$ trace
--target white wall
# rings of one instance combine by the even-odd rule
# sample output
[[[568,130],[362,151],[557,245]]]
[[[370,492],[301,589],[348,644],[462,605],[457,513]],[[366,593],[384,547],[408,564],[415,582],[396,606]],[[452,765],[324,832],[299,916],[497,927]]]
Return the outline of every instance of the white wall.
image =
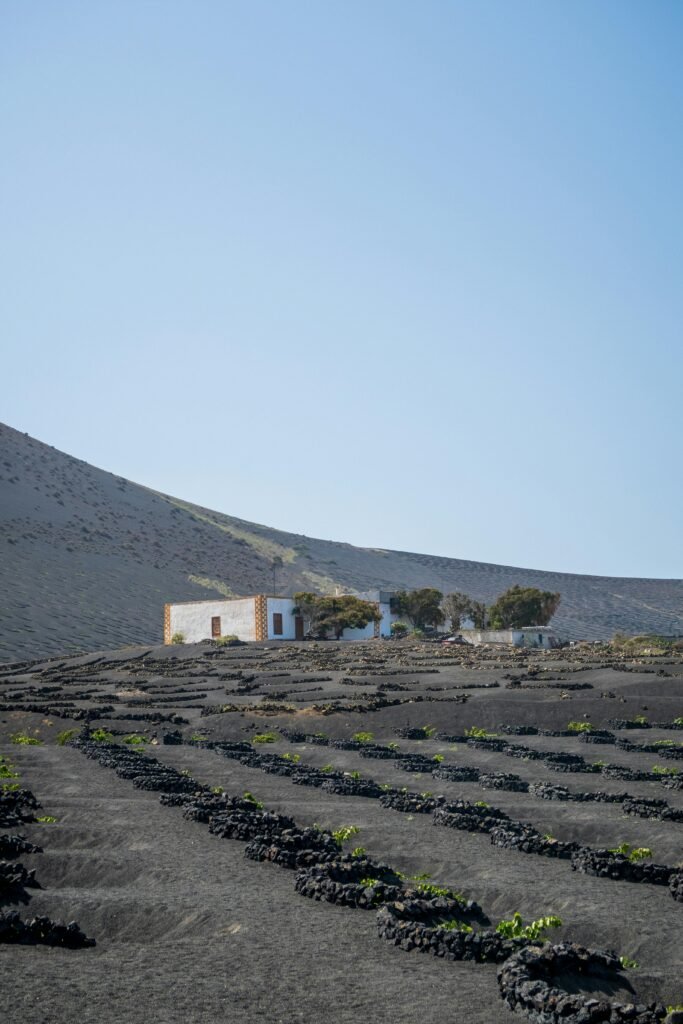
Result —
[[[256,640],[255,625],[255,598],[250,598],[170,604],[170,632],[171,636],[178,632],[183,634],[185,642],[192,643],[211,638],[211,619],[215,616],[221,616],[221,635],[235,634],[240,640],[251,641]]]
[[[542,627],[526,627],[519,631],[522,638],[521,645],[529,647],[541,647],[545,649],[551,649],[557,645],[557,638],[552,632],[548,632]]]
[[[268,639],[276,639],[291,640],[295,639],[295,617],[293,613],[295,602],[290,598],[280,598],[268,597],[267,600]],[[273,615],[281,612],[283,631],[281,635],[276,635],[273,628]]]
[[[464,639],[473,644],[477,645],[485,643],[495,643],[520,646],[522,642],[522,633],[516,633],[509,629],[498,630],[461,629],[460,632]]]
[[[382,619],[380,625],[380,636],[391,636],[391,624],[395,621],[399,621],[399,616],[391,612],[391,607],[389,602],[380,602],[379,609],[382,615]]]
[[[255,598],[250,598],[170,604],[170,636],[182,632],[185,642],[192,643],[211,638],[211,618],[217,616],[221,617],[221,635],[232,634],[245,641],[256,641],[256,632]],[[267,639],[295,640],[295,617],[292,613],[295,603],[291,598],[267,597]],[[391,613],[389,602],[382,602],[379,606],[382,617],[380,625],[380,635],[391,635],[391,622],[397,621],[397,616]],[[374,638],[374,623],[370,622],[365,628],[345,630],[343,640],[365,640]],[[273,614],[282,613],[283,633],[277,636],[273,629]]]
[[[555,646],[557,641],[554,634],[544,632],[542,627],[526,627],[522,629],[485,630],[467,629],[459,630],[463,638],[476,645],[484,643],[496,643],[512,645],[519,647],[525,646],[549,649]]]

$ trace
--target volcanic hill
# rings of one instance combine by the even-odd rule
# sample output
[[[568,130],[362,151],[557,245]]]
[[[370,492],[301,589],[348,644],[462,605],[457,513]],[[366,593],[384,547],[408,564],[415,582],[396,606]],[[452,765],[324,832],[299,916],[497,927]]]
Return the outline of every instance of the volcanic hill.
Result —
[[[0,427],[0,566],[1,607],[0,660],[22,659],[72,651],[90,651],[130,644],[158,642],[162,634],[163,603],[273,591],[273,560],[281,559],[274,583],[278,592],[289,593],[299,588],[332,593],[335,587],[363,590],[378,587],[389,589],[435,586],[445,592],[460,590],[487,602],[512,584],[532,585],[562,593],[562,604],[553,624],[567,638],[605,639],[616,631],[683,634],[683,580],[615,578],[540,571],[421,554],[360,547],[298,535],[247,522],[165,495],[99,469],[4,425]]]

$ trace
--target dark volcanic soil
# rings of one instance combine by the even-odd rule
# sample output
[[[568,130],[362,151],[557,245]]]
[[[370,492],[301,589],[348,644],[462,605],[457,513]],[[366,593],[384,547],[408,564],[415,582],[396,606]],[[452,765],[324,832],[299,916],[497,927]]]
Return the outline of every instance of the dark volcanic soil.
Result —
[[[683,732],[667,726],[683,714],[683,660],[647,658],[620,666],[607,648],[582,648],[536,656],[444,648],[430,643],[262,644],[219,649],[210,644],[172,648],[144,648],[17,666],[0,670],[0,743],[24,786],[58,822],[8,828],[43,846],[43,853],[17,855],[43,886],[1,907],[77,923],[98,943],[93,949],[69,950],[37,946],[1,946],[0,1019],[27,1024],[86,1022],[316,1022],[513,1021],[498,992],[495,966],[448,961],[393,946],[377,937],[374,911],[352,910],[303,898],[294,889],[295,872],[244,858],[245,843],[211,836],[205,825],[184,819],[180,808],[160,805],[158,792],[141,790],[72,747],[56,744],[58,732],[81,728],[83,711],[113,707],[89,724],[123,735],[136,732],[149,740],[177,727],[185,738],[249,740],[257,733],[275,732],[277,742],[252,746],[261,753],[300,755],[302,765],[327,765],[389,786],[488,803],[562,841],[609,848],[624,842],[652,848],[654,862],[673,866],[683,862],[683,823],[624,816],[621,803],[545,801],[527,792],[501,791],[401,770],[395,761],[361,757],[358,751],[285,740],[280,728],[347,739],[358,730],[371,731],[377,744],[398,742],[401,752],[443,756],[442,766],[466,765],[587,792],[624,793],[683,809],[683,790],[665,787],[661,776],[634,782],[597,773],[553,772],[543,760],[526,759],[439,738],[438,733],[459,736],[472,725],[498,732],[502,724],[564,731],[571,719],[608,730],[610,720],[641,716],[664,726],[612,731],[633,744],[683,743]],[[519,910],[526,920],[556,913],[564,923],[551,937],[614,950],[637,961],[611,998],[682,1002],[681,905],[665,886],[607,880],[578,873],[565,861],[492,846],[489,835],[433,826],[431,816],[384,809],[377,799],[337,795],[247,766],[199,745],[148,745],[147,753],[230,795],[251,791],[268,809],[293,816],[299,825],[359,826],[352,844],[409,875],[424,873],[478,901],[493,924]],[[652,765],[683,769],[682,760],[567,736],[506,736],[510,743],[651,772]],[[397,728],[434,726],[438,732],[426,740],[400,740]],[[186,719],[180,725],[117,717],[156,713]],[[506,682],[539,671],[527,689],[508,689]],[[401,704],[370,711],[378,691]],[[37,737],[43,743],[29,746],[9,742],[16,733]],[[244,707],[206,715],[203,707]],[[592,689],[561,689],[582,682]]]

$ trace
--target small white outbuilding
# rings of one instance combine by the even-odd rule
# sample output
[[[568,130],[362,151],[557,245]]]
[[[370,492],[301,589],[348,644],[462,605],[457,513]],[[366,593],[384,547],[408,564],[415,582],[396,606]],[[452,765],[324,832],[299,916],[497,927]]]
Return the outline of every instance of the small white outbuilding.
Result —
[[[482,630],[471,628],[464,628],[459,631],[462,637],[470,643],[475,645],[490,644],[498,644],[510,646],[550,649],[559,646],[559,640],[553,629],[548,626],[530,626],[516,629]]]

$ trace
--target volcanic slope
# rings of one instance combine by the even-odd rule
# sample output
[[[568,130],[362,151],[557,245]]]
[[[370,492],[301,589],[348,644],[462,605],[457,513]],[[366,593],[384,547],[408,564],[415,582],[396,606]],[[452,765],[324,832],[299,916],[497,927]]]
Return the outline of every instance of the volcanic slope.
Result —
[[[87,651],[128,644],[157,642],[161,636],[164,603],[272,591],[274,558],[282,559],[275,585],[283,594],[298,589],[333,592],[335,587],[358,589],[435,586],[444,591],[461,590],[480,600],[489,601],[512,584],[533,585],[562,593],[562,604],[554,624],[568,638],[604,639],[617,631],[683,634],[683,581],[599,577],[531,570],[427,555],[359,547],[292,534],[247,522],[164,495],[92,466],[4,425],[0,425],[0,569],[1,605],[0,660],[14,660],[69,651]]]

